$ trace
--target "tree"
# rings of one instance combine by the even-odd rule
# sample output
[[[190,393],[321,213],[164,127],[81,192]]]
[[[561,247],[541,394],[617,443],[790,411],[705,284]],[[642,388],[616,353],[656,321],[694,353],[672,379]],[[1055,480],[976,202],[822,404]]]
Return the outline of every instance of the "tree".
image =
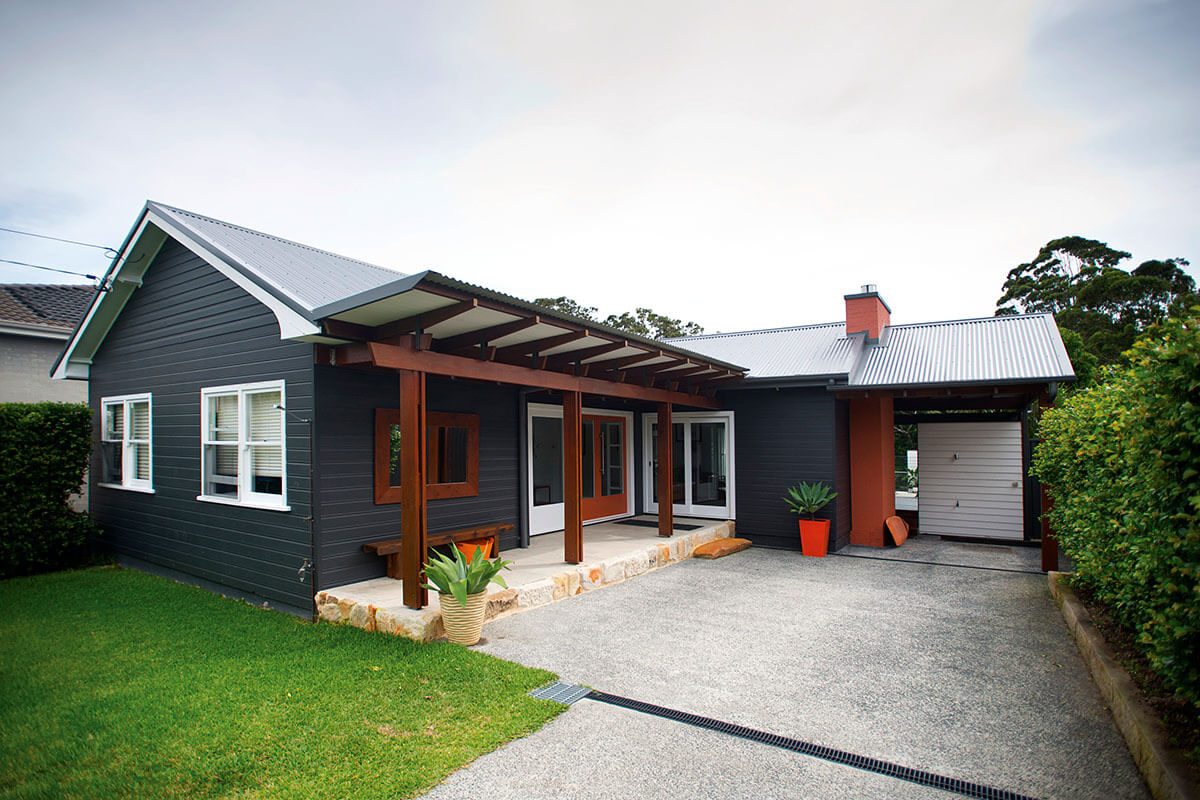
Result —
[[[1096,365],[1116,363],[1143,331],[1174,313],[1178,313],[1197,300],[1195,280],[1183,270],[1190,262],[1181,258],[1147,261],[1130,272],[1120,267],[1132,254],[1111,248],[1105,243],[1077,236],[1054,239],[1042,247],[1034,259],[1011,270],[1003,286],[1003,294],[997,302],[996,316],[1024,313],[1052,313],[1063,330],[1077,333],[1081,342],[1065,342],[1082,381],[1084,371],[1093,372]],[[1084,352],[1096,360],[1093,364],[1077,362],[1074,357]]]
[[[584,306],[570,298],[563,296],[553,298],[536,298],[534,303],[555,311],[589,321],[597,321],[594,314],[599,310],[595,307]]]
[[[619,315],[610,315],[603,321],[606,325],[632,333],[656,339],[664,339],[703,334],[703,328],[695,322],[686,322],[655,313],[651,309],[639,307],[633,312],[625,312]]]
[[[632,312],[608,315],[601,323],[626,332],[655,339],[664,339],[703,334],[703,327],[694,322],[686,322],[659,314],[647,308],[638,307]],[[549,309],[593,322],[600,322],[595,315],[598,310],[597,307],[585,306],[568,297],[561,296],[554,298],[538,298],[534,302]]]

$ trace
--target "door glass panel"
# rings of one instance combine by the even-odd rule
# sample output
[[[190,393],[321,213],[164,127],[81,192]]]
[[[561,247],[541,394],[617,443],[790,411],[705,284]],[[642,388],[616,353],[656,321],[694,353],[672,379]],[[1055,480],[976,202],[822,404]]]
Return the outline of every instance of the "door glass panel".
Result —
[[[562,419],[534,416],[531,423],[533,451],[532,463],[533,479],[533,501],[535,506],[563,503],[563,460]]]
[[[581,424],[581,460],[582,498],[595,498],[595,446],[594,439],[595,433],[593,420],[584,420]]]
[[[602,496],[620,495],[624,493],[623,454],[623,447],[622,422],[602,422],[599,429],[600,433],[601,462],[600,464],[601,492]]]
[[[672,495],[674,504],[685,504],[684,467],[684,423],[673,423],[672,474]],[[659,503],[658,488],[658,428],[657,423],[652,423],[651,428],[652,466],[654,478],[652,488],[653,502]]]
[[[691,422],[691,429],[692,505],[726,506],[726,463],[724,422]]]
[[[685,489],[684,437],[684,423],[673,423],[672,485],[673,504],[686,504]]]

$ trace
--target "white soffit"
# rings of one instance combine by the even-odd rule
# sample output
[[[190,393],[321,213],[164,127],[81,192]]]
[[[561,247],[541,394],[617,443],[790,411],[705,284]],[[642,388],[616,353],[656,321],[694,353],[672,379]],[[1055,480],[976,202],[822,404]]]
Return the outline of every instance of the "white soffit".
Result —
[[[541,352],[540,355],[548,356],[555,355],[559,355],[607,344],[608,340],[593,336],[587,336],[576,340]]]
[[[646,354],[648,353],[645,349],[632,347],[624,347],[596,357],[585,359],[582,363],[586,364],[616,359],[628,356]],[[639,365],[647,365],[651,363],[668,360],[667,358],[655,356],[654,358],[648,357],[644,362],[638,362]]]
[[[491,344],[500,347],[521,344],[564,334],[570,332],[568,329],[544,323],[539,323],[527,329],[492,341]]]
[[[144,213],[139,222],[105,275],[104,281],[109,285],[108,291],[98,292],[51,374],[52,379],[89,379],[90,367],[93,357],[134,290],[140,287],[146,271],[167,239],[167,234],[159,227],[151,223],[148,214]]]
[[[335,315],[334,319],[373,327],[453,305],[457,301],[438,294],[417,290],[411,290],[351,309]]]
[[[514,321],[523,317],[514,313],[508,313],[485,307],[479,306],[444,322],[432,327],[424,332],[432,334],[435,340],[472,332],[484,329],[492,326]]]

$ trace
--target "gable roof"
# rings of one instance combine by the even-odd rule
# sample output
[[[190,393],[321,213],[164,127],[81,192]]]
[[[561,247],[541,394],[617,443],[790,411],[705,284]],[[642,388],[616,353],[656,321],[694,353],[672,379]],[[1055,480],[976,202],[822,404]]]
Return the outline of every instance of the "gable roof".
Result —
[[[1069,381],[1076,378],[1054,319],[1047,313],[885,326],[877,342],[867,342],[862,333],[846,336],[844,322],[787,328],[696,336],[672,340],[702,354],[732,358],[749,365],[748,382],[788,379],[795,382],[840,384],[839,388],[874,388]]]
[[[0,284],[0,332],[44,338],[66,339],[83,316],[96,290],[92,286],[79,285],[36,284]]]
[[[399,272],[156,202],[150,201],[146,206],[155,216],[176,226],[178,232],[185,232],[230,265],[253,278],[274,295],[311,320],[317,320],[316,309],[392,283],[409,276]]]
[[[405,274],[149,200],[119,250],[83,320],[51,372],[55,378],[86,378],[91,359],[167,238],[177,241],[274,312],[283,339],[341,345],[345,340],[327,332],[330,321],[368,328],[407,317],[427,314],[455,303],[445,292],[479,298],[482,307],[433,329],[433,336],[454,336],[534,316],[534,327],[502,340],[510,346],[580,328],[627,342],[622,349],[609,353],[609,358],[631,357],[650,349],[661,352],[657,357],[644,359],[646,366],[680,361],[679,369],[689,368],[697,354],[678,345],[642,337],[548,309],[511,296],[455,280],[433,271]],[[708,357],[705,373],[742,373],[745,368]],[[567,342],[541,353],[559,356],[588,347],[589,341]]]

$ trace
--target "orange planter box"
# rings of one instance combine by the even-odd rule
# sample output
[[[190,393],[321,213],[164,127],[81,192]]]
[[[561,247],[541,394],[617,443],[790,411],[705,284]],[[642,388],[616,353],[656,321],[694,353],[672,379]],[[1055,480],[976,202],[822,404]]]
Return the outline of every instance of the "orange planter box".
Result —
[[[827,554],[830,520],[808,520],[802,519],[798,521],[801,538],[802,550],[803,554],[807,556],[823,557]]]
[[[489,558],[494,557],[495,547],[495,538],[490,536],[477,539],[456,542],[455,545],[469,562],[477,548],[482,548],[484,557]]]

